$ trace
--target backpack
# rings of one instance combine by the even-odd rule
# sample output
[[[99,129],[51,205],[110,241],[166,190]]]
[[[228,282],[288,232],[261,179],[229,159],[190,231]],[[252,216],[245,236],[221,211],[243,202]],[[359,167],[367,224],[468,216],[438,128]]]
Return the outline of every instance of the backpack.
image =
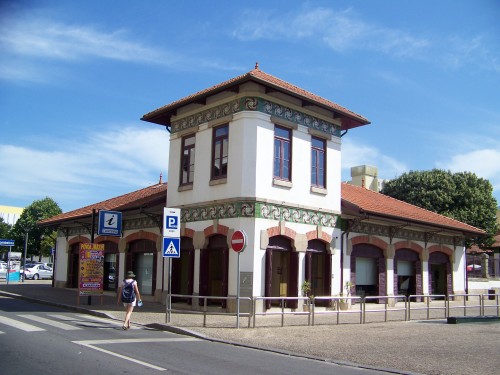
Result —
[[[132,303],[136,298],[134,286],[134,281],[133,281],[129,283],[123,283],[125,284],[122,289],[121,297],[121,301],[124,303]]]

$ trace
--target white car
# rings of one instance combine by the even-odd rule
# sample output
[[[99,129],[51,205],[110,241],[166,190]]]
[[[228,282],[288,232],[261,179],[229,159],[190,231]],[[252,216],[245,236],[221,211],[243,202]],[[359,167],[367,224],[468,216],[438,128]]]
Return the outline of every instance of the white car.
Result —
[[[7,264],[3,262],[0,262],[0,279],[6,279],[7,271]]]
[[[24,277],[27,279],[32,279],[36,280],[41,279],[52,279],[53,275],[53,270],[49,267],[46,266],[42,264],[38,264],[26,269],[24,273]]]

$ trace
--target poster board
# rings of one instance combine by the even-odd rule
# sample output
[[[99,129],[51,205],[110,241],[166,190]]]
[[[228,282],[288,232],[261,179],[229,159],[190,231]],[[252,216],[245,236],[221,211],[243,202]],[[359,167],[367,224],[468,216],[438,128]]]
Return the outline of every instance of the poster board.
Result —
[[[103,284],[104,262],[104,244],[88,243],[80,243],[79,264],[79,296],[103,295]]]

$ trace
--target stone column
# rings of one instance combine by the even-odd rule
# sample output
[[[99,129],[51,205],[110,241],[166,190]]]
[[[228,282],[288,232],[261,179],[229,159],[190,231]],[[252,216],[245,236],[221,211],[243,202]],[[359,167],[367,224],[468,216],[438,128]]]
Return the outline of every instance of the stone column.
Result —
[[[390,244],[388,248],[386,254],[386,296],[394,296],[394,255],[395,257],[394,245]],[[395,302],[396,302],[394,298],[388,298],[388,305],[392,307],[395,306]]]

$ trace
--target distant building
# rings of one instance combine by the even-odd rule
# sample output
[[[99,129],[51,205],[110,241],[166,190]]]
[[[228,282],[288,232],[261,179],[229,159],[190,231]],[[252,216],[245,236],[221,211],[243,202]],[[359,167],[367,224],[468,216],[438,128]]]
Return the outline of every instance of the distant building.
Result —
[[[347,183],[357,186],[364,187],[375,192],[379,192],[383,189],[384,185],[387,180],[380,180],[378,177],[378,168],[374,166],[364,165],[359,166],[351,167],[351,180]]]
[[[11,225],[14,225],[19,218],[24,208],[20,207],[6,206],[0,206],[0,216],[6,224],[7,223]]]

